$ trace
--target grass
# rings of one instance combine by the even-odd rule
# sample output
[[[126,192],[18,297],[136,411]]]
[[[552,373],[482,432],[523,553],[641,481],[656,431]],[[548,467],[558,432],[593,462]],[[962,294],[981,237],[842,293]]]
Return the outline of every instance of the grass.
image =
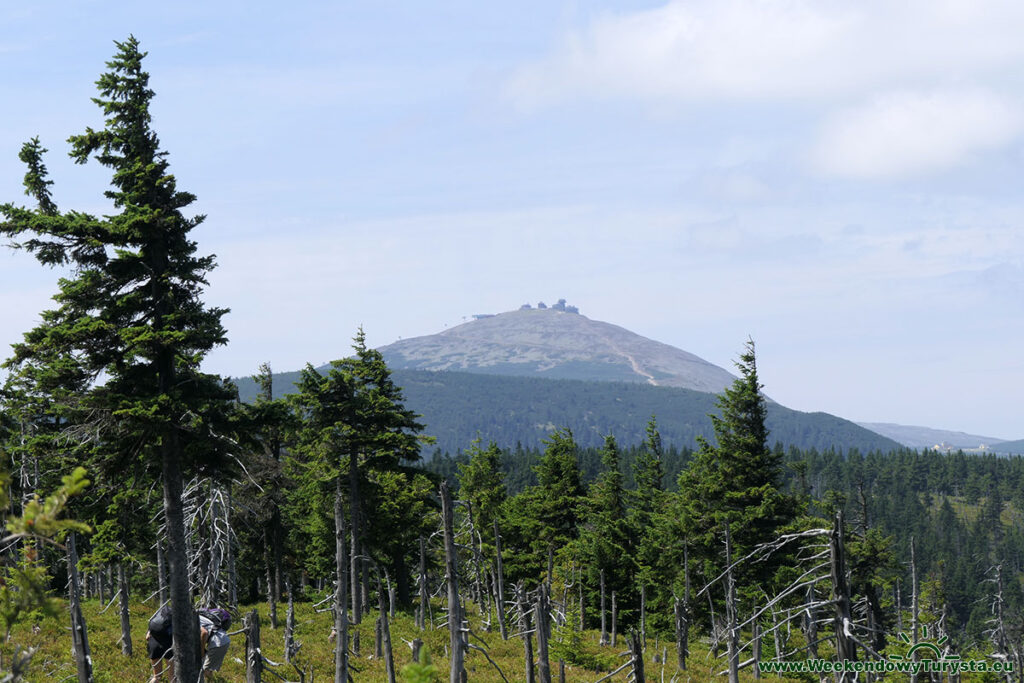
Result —
[[[148,680],[150,671],[144,644],[146,624],[154,607],[138,603],[131,604],[134,653],[130,658],[121,654],[119,617],[115,606],[103,613],[96,600],[83,604],[97,683],[124,683]],[[75,669],[70,653],[69,619],[65,616],[59,620],[45,619],[16,629],[11,642],[0,648],[6,662],[15,643],[39,648],[30,670],[28,681],[75,681]],[[327,640],[331,629],[331,613],[315,613],[309,603],[296,604],[296,640],[303,642],[295,663],[314,674],[312,680],[326,682],[333,680],[333,644]],[[416,637],[422,638],[439,670],[439,680],[448,680],[447,629],[439,628],[418,632],[410,615],[399,613],[391,626],[395,663],[402,681],[401,668],[412,661],[409,643]],[[503,641],[497,631],[481,632],[472,642],[486,648],[511,683],[525,680],[523,645],[519,637]],[[359,682],[387,681],[384,661],[374,656],[374,627],[376,612],[370,613],[357,628],[361,654],[351,659],[357,670],[352,677]],[[676,672],[674,643],[649,638],[645,665],[647,681],[670,681]],[[207,678],[213,683],[244,682],[245,635],[234,635],[221,672]],[[675,679],[679,682],[713,680],[724,663],[709,658],[706,646],[694,642],[688,670]],[[276,630],[270,628],[267,606],[256,606],[261,616],[262,652],[272,661],[283,662],[283,609],[278,610],[281,622]],[[618,665],[625,662],[623,639],[617,648],[599,646],[597,631],[583,632],[581,648],[586,660]],[[481,653],[470,650],[465,661],[469,682],[501,683],[502,678]],[[566,665],[566,682],[594,682],[606,673],[586,668]],[[300,680],[294,668],[284,663],[275,670],[290,682]],[[558,680],[558,660],[551,661],[553,680]],[[625,682],[628,672],[624,670],[611,680]],[[755,680],[747,669],[740,674],[743,681]],[[240,616],[231,626],[232,631],[242,628]],[[264,681],[280,680],[272,674],[265,674]],[[665,651],[667,662],[654,661]],[[249,612],[253,606],[241,608],[240,612]]]

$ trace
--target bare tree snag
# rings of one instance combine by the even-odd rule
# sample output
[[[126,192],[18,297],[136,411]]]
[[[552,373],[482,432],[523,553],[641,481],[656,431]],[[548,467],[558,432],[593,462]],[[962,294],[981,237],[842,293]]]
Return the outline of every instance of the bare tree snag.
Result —
[[[421,631],[425,630],[425,625],[428,617],[429,603],[429,593],[427,584],[426,543],[424,537],[420,536],[419,541],[419,575],[418,579],[419,601],[419,611],[417,615],[417,621],[416,625]]]
[[[394,663],[391,639],[389,619],[389,612],[384,603],[384,590],[378,575],[377,585],[378,591],[378,631],[380,635],[380,647],[377,649],[383,651],[377,656],[383,656],[385,661],[385,667],[388,679],[388,683],[396,683],[396,675]]]
[[[631,659],[630,661],[632,669],[632,680],[638,682],[646,681],[644,670],[644,649],[642,637],[637,631],[632,630],[629,639],[629,644]]]
[[[263,661],[260,640],[260,621],[258,611],[254,609],[243,618],[243,628],[246,640],[245,647],[246,683],[262,683]]]
[[[130,657],[133,649],[132,645],[129,604],[129,586],[126,569],[123,562],[118,564],[118,581],[121,635],[120,643],[123,654]]]
[[[463,620],[458,586],[457,555],[454,534],[454,517],[452,500],[446,482],[442,482],[440,487],[446,567],[446,581],[448,589],[448,621],[450,636],[450,683],[462,683],[467,678],[464,666],[465,652],[464,639],[462,634]]]
[[[508,640],[508,631],[505,612],[504,574],[501,537],[496,518],[493,523],[495,540],[496,562],[496,583],[497,603],[498,607],[497,614],[499,622],[499,630],[503,640]]]
[[[527,683],[535,683],[535,673],[533,657],[532,634],[529,612],[529,608],[525,596],[525,591],[522,585],[520,584],[515,587],[517,604],[517,608],[519,612],[519,628],[523,638],[524,646],[525,668]]]
[[[616,648],[617,642],[617,610],[616,591],[613,590],[611,594],[611,646]]]
[[[857,657],[855,642],[847,635],[852,626],[852,614],[849,585],[847,579],[843,514],[840,509],[836,514],[830,541],[831,557],[830,567],[833,594],[832,596],[835,606],[833,625],[836,641],[836,659],[840,661],[844,660],[855,661]],[[845,674],[840,674],[840,680],[854,680]]]
[[[76,534],[72,531],[68,537],[67,545],[68,551],[68,567],[70,584],[69,593],[69,603],[71,619],[73,656],[76,662],[77,678],[79,683],[92,683],[93,679],[91,652],[89,645],[86,624],[81,612],[79,576],[77,567],[78,561],[76,546]]]
[[[549,603],[547,589],[547,584],[543,583],[538,588],[538,593],[536,607],[536,629],[538,646],[537,651],[538,664],[537,666],[539,683],[551,683],[551,676],[548,645],[549,633]]]

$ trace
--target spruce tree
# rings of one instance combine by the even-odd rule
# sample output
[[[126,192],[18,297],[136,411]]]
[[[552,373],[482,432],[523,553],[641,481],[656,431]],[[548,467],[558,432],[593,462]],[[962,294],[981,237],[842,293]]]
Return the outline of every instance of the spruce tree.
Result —
[[[580,540],[587,576],[587,585],[592,588],[589,603],[600,608],[600,589],[601,573],[604,572],[605,584],[606,611],[610,606],[610,596],[613,591],[620,596],[629,596],[632,591],[635,547],[633,530],[627,520],[626,493],[620,468],[621,455],[615,437],[607,435],[601,453],[601,470],[596,480],[591,484],[585,506],[586,513]]]
[[[465,451],[469,458],[469,463],[460,464],[457,477],[459,482],[459,499],[467,502],[472,506],[475,527],[488,545],[493,545],[493,523],[500,513],[501,507],[506,498],[506,489],[501,463],[501,451],[493,440],[486,448],[482,448],[478,439]]]
[[[740,556],[758,543],[770,540],[780,527],[794,518],[795,500],[781,491],[782,479],[781,454],[767,446],[766,404],[757,372],[754,342],[749,340],[736,365],[741,376],[721,394],[716,404],[721,415],[711,415],[715,444],[699,437],[700,447],[686,470],[679,477],[679,494],[684,527],[708,559],[719,559],[725,524],[730,526],[734,556]],[[772,568],[765,566],[761,578]]]
[[[104,112],[105,128],[70,137],[71,157],[82,165],[92,158],[112,170],[112,188],[105,193],[116,212],[101,218],[77,211],[60,212],[52,198],[39,142],[25,144],[21,158],[27,163],[26,190],[38,203],[34,211],[5,203],[0,231],[48,266],[69,266],[70,274],[61,280],[55,309],[42,313],[42,323],[14,347],[13,365],[70,362],[89,379],[79,403],[109,455],[141,458],[158,469],[162,481],[178,676],[187,681],[199,678],[199,634],[190,599],[182,503],[183,473],[199,466],[215,468],[222,463],[212,422],[222,417],[231,396],[219,378],[201,372],[200,363],[212,348],[226,342],[221,320],[224,309],[208,308],[201,301],[206,275],[214,266],[213,256],[199,256],[189,233],[202,222],[203,216],[187,217],[183,212],[196,197],[179,190],[152,126],[149,107],[153,96],[137,39],[116,43],[118,51],[97,83],[100,96],[94,100]]]

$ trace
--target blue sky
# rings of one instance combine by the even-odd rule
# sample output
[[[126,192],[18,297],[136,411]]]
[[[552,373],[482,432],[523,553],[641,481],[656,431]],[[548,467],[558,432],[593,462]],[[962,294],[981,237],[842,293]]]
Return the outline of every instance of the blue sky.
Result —
[[[195,192],[208,221],[195,233],[202,250],[219,256],[207,299],[232,310],[225,320],[232,342],[209,357],[209,370],[248,375],[264,360],[283,371],[345,355],[359,324],[374,345],[443,330],[470,315],[565,297],[592,318],[609,321],[729,367],[748,335],[756,339],[765,391],[789,407],[861,420],[924,425],[1004,438],[1023,437],[1024,362],[1019,352],[1024,323],[1024,40],[1024,4],[992,1],[689,0],[684,2],[127,3],[75,1],[0,6],[0,131],[0,199],[21,198],[19,145],[34,134],[43,138],[60,207],[103,213],[104,170],[67,161],[65,138],[102,121],[90,98],[115,41],[133,33],[142,43],[155,92],[154,122],[181,188]],[[15,342],[47,304],[56,276],[23,254],[0,252],[0,343]]]

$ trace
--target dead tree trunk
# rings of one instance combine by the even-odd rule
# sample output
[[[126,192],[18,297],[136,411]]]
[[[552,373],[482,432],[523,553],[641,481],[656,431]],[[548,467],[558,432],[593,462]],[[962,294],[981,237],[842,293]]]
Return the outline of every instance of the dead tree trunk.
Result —
[[[263,663],[260,640],[260,620],[257,610],[253,609],[243,620],[244,631],[246,640],[245,649],[246,683],[262,683]]]
[[[503,640],[508,640],[508,633],[505,614],[504,577],[501,538],[496,518],[493,523],[495,540],[496,562],[496,571],[497,615],[499,622],[499,626],[500,634]]]
[[[605,646],[609,644],[607,628],[606,603],[605,569],[600,569],[600,620],[601,626],[600,641],[600,645]]]
[[[378,608],[379,614],[378,618],[379,630],[381,637],[382,654],[385,660],[385,666],[388,679],[388,683],[396,683],[396,677],[392,647],[389,620],[389,610],[385,608],[384,599],[384,591],[378,576]]]
[[[535,672],[534,668],[531,626],[529,614],[529,608],[525,596],[525,591],[521,584],[516,587],[516,592],[517,608],[519,612],[519,628],[522,634],[524,645],[524,650],[526,679],[527,683],[535,683]]]
[[[646,646],[646,586],[642,583],[640,587],[640,638],[645,648]]]
[[[157,541],[157,569],[159,602],[164,605],[168,600],[168,592],[166,575],[165,570],[165,560],[163,550],[163,544],[159,538]]]
[[[335,501],[336,571],[336,585],[334,605],[335,657],[335,683],[347,683],[348,677],[348,621],[347,608],[348,572],[349,564],[346,555],[346,529],[344,513],[343,487],[341,477],[336,477]]]
[[[419,542],[419,550],[420,552],[418,586],[419,596],[419,611],[417,615],[417,621],[416,625],[421,631],[425,630],[425,625],[428,617],[429,603],[429,593],[427,585],[426,542],[424,538],[420,535]]]
[[[682,600],[676,598],[674,601],[674,620],[676,640],[677,656],[677,668],[681,671],[685,671],[688,652],[686,639],[687,621]]]
[[[274,584],[272,552],[272,541],[270,537],[270,529],[266,526],[263,533],[265,550],[264,554],[265,562],[266,588],[266,595],[269,608],[269,613],[270,623],[272,630],[276,630],[278,625],[277,610],[277,596],[275,595]]]
[[[642,682],[646,680],[644,670],[644,648],[642,638],[638,632],[634,630],[630,633],[629,644],[631,658],[632,676],[632,680],[638,682]]]
[[[127,572],[123,563],[118,563],[118,581],[121,635],[121,647],[123,655],[131,657],[133,648],[131,633],[129,602],[129,585],[127,576]]]
[[[616,591],[613,590],[611,594],[611,646],[616,648],[617,642],[617,608]]]
[[[230,519],[230,515],[233,508],[233,502],[230,483],[226,492],[227,505],[225,507],[225,527],[227,530],[227,540],[226,544],[227,558],[227,567],[228,575],[227,579],[228,587],[228,602],[232,609],[236,609],[238,604],[238,593],[237,586],[238,580],[235,559],[234,535],[231,530]]]
[[[442,482],[440,489],[442,512],[446,567],[446,581],[448,589],[448,622],[450,634],[450,683],[462,683],[466,678],[464,664],[465,652],[464,645],[465,641],[462,634],[463,620],[458,585],[457,558],[454,534],[454,517],[452,500],[446,482]]]
[[[285,660],[290,664],[296,651],[294,639],[295,622],[294,603],[290,583],[286,582],[286,588],[288,595],[288,604],[284,632]]]
[[[538,677],[540,683],[551,683],[551,676],[548,645],[549,610],[547,588],[547,584],[542,583],[539,587],[536,608],[536,628],[538,647],[537,655],[538,659]]]
[[[759,620],[754,620],[752,627],[753,631],[752,638],[753,661],[752,666],[755,679],[759,680],[761,677],[760,667],[761,655],[761,633]]]
[[[811,659],[818,659],[818,620],[813,586],[808,586],[805,600],[806,608],[806,620],[805,629],[807,641],[807,656]]]
[[[78,559],[75,541],[77,535],[73,532],[68,535],[68,568],[70,584],[69,595],[72,635],[72,646],[74,658],[76,662],[77,678],[79,683],[92,683],[93,677],[91,651],[89,645],[86,624],[81,612],[79,578],[77,566]]]
[[[855,644],[846,634],[848,628],[852,623],[852,615],[849,586],[847,580],[843,515],[841,510],[836,513],[833,531],[831,535],[831,578],[835,610],[833,625],[836,641],[836,660],[856,661],[857,656]],[[841,674],[840,681],[854,680],[846,674]]]

